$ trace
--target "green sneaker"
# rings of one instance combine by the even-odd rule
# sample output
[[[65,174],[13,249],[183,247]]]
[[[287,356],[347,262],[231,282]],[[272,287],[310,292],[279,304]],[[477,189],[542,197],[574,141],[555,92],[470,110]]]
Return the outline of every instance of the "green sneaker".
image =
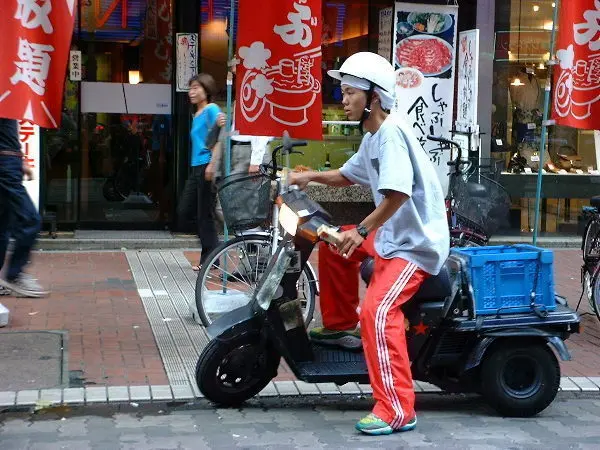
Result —
[[[343,349],[356,350],[362,348],[362,344],[359,330],[338,331],[334,330],[329,330],[323,327],[318,327],[311,330],[309,333],[311,340],[317,343],[342,347]]]
[[[408,422],[403,426],[398,429],[399,432],[411,431],[415,429],[417,424],[417,418],[416,416]]]
[[[371,435],[388,435],[394,432],[393,428],[387,423],[371,412],[370,414],[365,417],[358,422],[355,427],[360,432]]]
[[[395,430],[388,424],[374,414],[372,413],[359,421],[356,425],[357,430],[370,435],[389,435],[396,431],[399,432],[404,432],[414,430],[417,424],[417,418],[416,416],[403,426],[396,430]]]

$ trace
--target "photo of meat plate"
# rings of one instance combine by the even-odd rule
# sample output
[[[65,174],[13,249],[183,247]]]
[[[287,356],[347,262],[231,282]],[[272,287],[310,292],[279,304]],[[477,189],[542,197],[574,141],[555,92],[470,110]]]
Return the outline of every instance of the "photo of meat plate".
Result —
[[[453,50],[450,44],[444,40],[435,36],[425,35],[410,36],[398,43],[395,56],[396,64],[401,67],[409,67],[417,69],[426,77],[439,76],[450,70],[452,66]]]

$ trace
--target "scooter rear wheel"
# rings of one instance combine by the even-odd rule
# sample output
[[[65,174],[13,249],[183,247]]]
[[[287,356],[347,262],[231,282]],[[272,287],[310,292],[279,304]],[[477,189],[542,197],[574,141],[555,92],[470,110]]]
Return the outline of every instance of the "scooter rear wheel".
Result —
[[[256,395],[277,375],[280,359],[279,354],[268,346],[261,346],[258,337],[245,335],[227,341],[223,341],[215,339],[210,342],[201,354],[196,367],[196,381],[199,389],[208,400],[223,406],[237,406]]]
[[[542,411],[549,406],[556,396],[560,383],[560,367],[557,359],[546,343],[534,342],[527,344],[501,342],[484,357],[481,373],[481,382],[482,392],[489,404],[504,416],[517,417],[531,417]]]

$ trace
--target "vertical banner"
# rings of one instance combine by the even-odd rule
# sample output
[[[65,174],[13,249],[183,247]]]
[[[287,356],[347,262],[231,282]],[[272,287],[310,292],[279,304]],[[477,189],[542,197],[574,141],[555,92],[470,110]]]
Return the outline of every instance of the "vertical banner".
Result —
[[[457,107],[456,130],[464,132],[475,131],[478,123],[477,119],[478,83],[479,49],[479,30],[471,30],[459,33],[458,46],[458,66],[457,70],[458,74]]]
[[[40,176],[40,127],[28,121],[19,120],[19,139],[21,143],[21,149],[25,156],[26,161],[33,171],[34,176],[32,180],[27,180],[22,183],[26,189],[36,208],[39,210],[40,186],[39,180]]]
[[[190,90],[188,84],[190,79],[197,74],[198,66],[198,33],[177,33],[176,38],[177,45],[176,52],[176,92],[186,92]]]
[[[173,63],[172,26],[173,14],[171,0],[147,0],[146,5],[145,28],[146,33],[143,46],[142,67],[143,82],[147,83],[168,84],[172,83],[171,76]]]
[[[443,188],[447,191],[448,179],[448,170],[447,163],[451,153],[442,149],[440,144],[427,140],[427,135],[449,137],[453,122],[453,113],[456,42],[457,6],[428,5],[397,2],[395,6],[393,31],[394,37],[393,61],[397,76],[395,112],[402,114],[409,121],[418,139],[436,167]]]
[[[0,49],[0,115],[6,118],[23,119],[47,128],[56,128],[60,125],[64,83],[73,29],[76,1],[72,0],[3,0],[0,10],[0,24],[2,24],[2,42]]]
[[[236,126],[241,134],[280,136],[287,130],[293,138],[322,139],[321,54],[322,20],[321,0],[264,0],[257,15],[257,4],[248,0],[239,2],[239,12],[237,42],[237,56],[240,61],[236,69]]]
[[[559,63],[554,72],[554,86],[552,117],[558,125],[563,125],[583,129],[600,129],[600,0],[565,0],[560,3],[557,46],[557,51],[556,55]]]
[[[386,60],[391,61],[392,51],[392,41],[393,11],[393,7],[387,7],[389,8],[384,8],[379,11],[379,23],[378,46],[378,54],[386,59]]]

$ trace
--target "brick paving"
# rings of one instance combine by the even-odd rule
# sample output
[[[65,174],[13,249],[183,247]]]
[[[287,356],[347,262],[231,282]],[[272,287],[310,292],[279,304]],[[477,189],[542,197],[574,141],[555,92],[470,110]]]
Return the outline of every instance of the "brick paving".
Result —
[[[85,385],[114,385],[167,384],[167,377],[153,335],[134,282],[124,253],[118,252],[74,253],[35,253],[29,272],[37,277],[42,285],[52,290],[51,296],[44,299],[31,299],[10,297],[0,297],[0,302],[10,309],[10,321],[8,327],[0,328],[0,332],[20,330],[66,330],[68,334],[68,367],[72,375]]]
[[[126,385],[167,385],[168,381],[156,342],[124,253],[120,252],[80,252],[50,253],[41,252],[34,254],[30,272],[38,277],[41,283],[53,291],[48,299],[0,298],[0,302],[10,309],[11,316],[9,325],[0,331],[27,330],[66,330],[68,334],[68,365],[74,379],[73,387],[79,381],[88,386],[99,385],[121,386]],[[568,342],[574,360],[562,364],[563,376],[600,377],[600,324],[594,316],[583,315],[583,334],[573,336]],[[558,250],[555,254],[555,279],[557,291],[568,297],[570,305],[575,306],[581,292],[579,278],[580,252],[576,250]],[[277,381],[293,380],[294,376],[283,363]],[[194,264],[198,261],[198,252],[185,252],[186,257]],[[583,300],[580,312],[588,311],[587,301]],[[318,308],[314,316],[319,322]]]

